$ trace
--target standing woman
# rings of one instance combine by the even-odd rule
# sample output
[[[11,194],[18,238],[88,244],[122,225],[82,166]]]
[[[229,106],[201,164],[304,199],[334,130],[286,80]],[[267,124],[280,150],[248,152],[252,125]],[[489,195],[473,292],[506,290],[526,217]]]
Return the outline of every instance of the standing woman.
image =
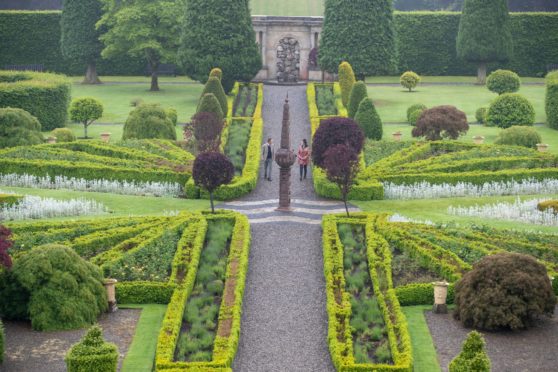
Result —
[[[306,179],[307,175],[307,167],[309,162],[310,152],[306,139],[303,139],[299,147],[297,156],[298,162],[300,169],[300,180],[301,182],[303,178]]]

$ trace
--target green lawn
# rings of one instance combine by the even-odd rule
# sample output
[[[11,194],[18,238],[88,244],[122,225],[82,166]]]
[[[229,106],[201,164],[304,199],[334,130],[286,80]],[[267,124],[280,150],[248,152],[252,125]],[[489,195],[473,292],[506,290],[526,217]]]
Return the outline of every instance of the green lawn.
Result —
[[[389,200],[367,201],[351,201],[352,204],[356,205],[365,211],[380,213],[399,214],[409,218],[422,221],[427,220],[437,223],[450,223],[454,222],[464,226],[485,224],[497,228],[540,231],[552,233],[558,233],[558,227],[549,227],[537,225],[527,224],[511,221],[490,220],[492,219],[481,220],[475,217],[464,217],[451,215],[447,213],[448,206],[471,206],[477,204],[491,204],[499,202],[508,202],[513,203],[517,198],[517,196],[497,196],[495,197],[469,198],[453,198],[431,199],[409,200]],[[557,199],[558,195],[522,195],[520,199],[535,199],[540,198]]]
[[[421,83],[429,84],[430,83],[463,83],[476,84],[476,76],[426,76],[422,75],[421,78]],[[373,76],[369,77],[366,77],[366,83],[371,84],[400,84],[400,76]],[[521,77],[522,83],[535,83],[544,84],[545,80],[544,78],[530,77]]]
[[[400,86],[376,86],[368,86],[368,94],[373,100],[380,116],[384,123],[399,123],[406,122],[406,111],[409,106],[418,103],[424,104],[428,107],[443,105],[453,105],[467,114],[470,122],[476,122],[475,113],[479,107],[488,106],[497,95],[489,91],[486,87],[473,85],[419,85],[415,91],[409,92]],[[544,107],[545,89],[544,85],[523,85],[518,93],[523,95],[533,104],[536,114],[536,123],[542,123],[547,120]]]
[[[111,142],[120,141],[122,137],[123,130],[124,124],[96,124],[94,123],[88,127],[88,137],[91,137],[95,139],[100,139],[100,134],[104,132],[111,133]],[[66,126],[71,129],[76,136],[77,137],[83,137],[84,133],[83,126],[79,124],[71,123]],[[176,126],[177,139],[182,141],[183,137],[183,128],[180,124]],[[49,136],[51,132],[45,132],[44,135]]]
[[[437,355],[429,329],[424,316],[424,311],[430,309],[430,306],[410,306],[401,308],[407,319],[411,340],[413,352],[413,356],[414,372],[435,372],[441,370],[437,359]]]
[[[324,0],[308,0],[304,1],[298,0],[284,0],[280,1],[262,0],[251,0],[250,3],[251,13],[254,15],[268,15],[291,16],[322,16],[324,11]]]
[[[101,215],[93,217],[95,218],[105,218],[111,216],[146,215],[161,215],[171,211],[195,211],[209,209],[209,201],[203,200],[193,200],[163,197],[131,196],[106,193],[88,192],[83,192],[67,190],[57,190],[26,188],[6,187],[0,185],[0,190],[13,192],[25,195],[34,195],[64,200],[66,199],[83,198],[97,201],[105,205],[111,213],[107,215]],[[84,216],[80,218],[94,218],[91,216]],[[70,218],[75,220],[75,217]]]
[[[156,349],[158,336],[167,306],[163,305],[150,304],[148,305],[120,305],[121,308],[138,308],[142,309],[140,317],[135,330],[135,334],[122,365],[121,372],[151,372],[155,358]]]

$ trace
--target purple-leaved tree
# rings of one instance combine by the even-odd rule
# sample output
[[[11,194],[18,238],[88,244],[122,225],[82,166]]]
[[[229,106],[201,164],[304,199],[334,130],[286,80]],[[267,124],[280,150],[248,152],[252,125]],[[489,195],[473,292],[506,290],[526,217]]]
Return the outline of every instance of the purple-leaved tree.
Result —
[[[197,156],[194,162],[192,176],[196,185],[197,186],[207,190],[210,196],[210,200],[212,213],[215,213],[214,209],[213,192],[220,186],[231,182],[235,173],[233,164],[226,156],[218,152],[204,152]]]

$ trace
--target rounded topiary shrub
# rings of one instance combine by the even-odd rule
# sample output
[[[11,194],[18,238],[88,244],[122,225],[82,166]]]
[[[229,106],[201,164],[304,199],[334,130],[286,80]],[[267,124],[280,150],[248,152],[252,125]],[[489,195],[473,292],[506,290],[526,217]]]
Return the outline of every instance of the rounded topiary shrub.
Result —
[[[0,148],[28,145],[33,145],[43,143],[44,141],[41,131],[41,125],[36,118],[24,110],[16,108],[8,108],[0,108]]]
[[[485,257],[458,281],[455,288],[455,307],[454,317],[466,327],[471,327],[487,330],[509,329],[514,330],[526,328],[536,319],[540,316],[553,314],[556,303],[556,299],[547,272],[546,267],[530,256],[514,253],[502,253]]]
[[[412,71],[407,71],[402,74],[400,78],[400,84],[410,92],[420,83],[421,79],[419,75]]]
[[[521,146],[536,149],[537,147],[536,145],[541,143],[542,141],[541,137],[537,130],[532,127],[516,126],[511,127],[501,131],[496,139],[495,143],[501,145],[508,145]]]
[[[5,71],[0,71],[0,107],[21,108],[37,118],[41,124],[43,130],[51,130],[60,127],[64,127],[67,120],[70,97],[71,82],[65,76],[61,75],[46,73]]]
[[[65,359],[68,372],[116,372],[118,361],[118,349],[116,345],[112,343],[108,343],[104,341],[101,328],[98,326],[94,326],[89,329],[87,333],[80,342],[72,346],[68,352]]]
[[[40,331],[47,331],[73,329],[77,329],[94,323],[99,315],[108,308],[107,297],[100,269],[82,258],[72,249],[65,246],[55,244],[36,247],[16,260],[13,266],[12,271],[15,278],[29,293],[29,315],[33,329]]]
[[[52,136],[56,137],[58,143],[59,142],[72,142],[76,140],[76,138],[72,131],[68,128],[58,128],[51,132]]]
[[[171,120],[167,117],[166,111],[158,105],[152,104],[142,104],[131,112],[124,126],[122,139],[162,139],[177,140],[175,127]]]
[[[550,211],[555,214],[558,214],[558,200],[547,200],[538,203],[537,208],[540,212]]]
[[[423,104],[413,104],[407,109],[406,118],[407,116],[407,121],[410,125],[415,126],[419,118],[423,111],[427,109],[427,106]]]
[[[481,334],[476,331],[471,331],[463,344],[461,353],[452,360],[449,366],[449,372],[490,372],[491,363],[485,350],[485,342]]]
[[[418,120],[416,126],[412,131],[412,137],[424,137],[430,141],[436,141],[445,138],[452,139],[456,139],[467,132],[469,128],[467,120],[466,114],[453,106],[445,105],[431,108],[423,111]]]
[[[488,112],[488,108],[486,107],[481,107],[477,109],[475,113],[475,117],[478,123],[481,124],[486,124],[486,117]]]
[[[487,125],[492,126],[497,126],[501,128],[508,128],[515,125],[522,126],[530,126],[534,124],[535,120],[535,111],[533,105],[524,97],[515,93],[507,93],[499,96],[491,103],[486,117]]]
[[[498,94],[510,93],[514,93],[518,91],[521,85],[521,79],[515,72],[507,70],[497,70],[492,72],[487,79],[487,88],[491,91]]]

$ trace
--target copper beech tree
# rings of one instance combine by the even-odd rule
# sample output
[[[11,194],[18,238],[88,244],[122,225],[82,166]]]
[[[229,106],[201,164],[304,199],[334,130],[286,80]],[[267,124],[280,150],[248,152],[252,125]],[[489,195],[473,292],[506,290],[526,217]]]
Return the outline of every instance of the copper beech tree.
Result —
[[[347,202],[347,198],[359,169],[359,163],[358,154],[350,147],[344,144],[339,144],[331,147],[324,153],[324,169],[328,179],[339,187],[347,215],[349,217],[349,212]]]
[[[197,156],[194,162],[192,176],[196,185],[204,189],[209,193],[212,213],[214,212],[213,192],[220,186],[231,182],[235,173],[234,167],[231,161],[224,155],[218,152],[204,152]]]
[[[456,139],[461,135],[466,133],[469,129],[466,114],[455,107],[447,105],[448,106],[438,106],[423,111],[417,122],[416,126],[412,131],[412,137],[424,137],[428,140],[433,141],[442,140],[443,138]]]

